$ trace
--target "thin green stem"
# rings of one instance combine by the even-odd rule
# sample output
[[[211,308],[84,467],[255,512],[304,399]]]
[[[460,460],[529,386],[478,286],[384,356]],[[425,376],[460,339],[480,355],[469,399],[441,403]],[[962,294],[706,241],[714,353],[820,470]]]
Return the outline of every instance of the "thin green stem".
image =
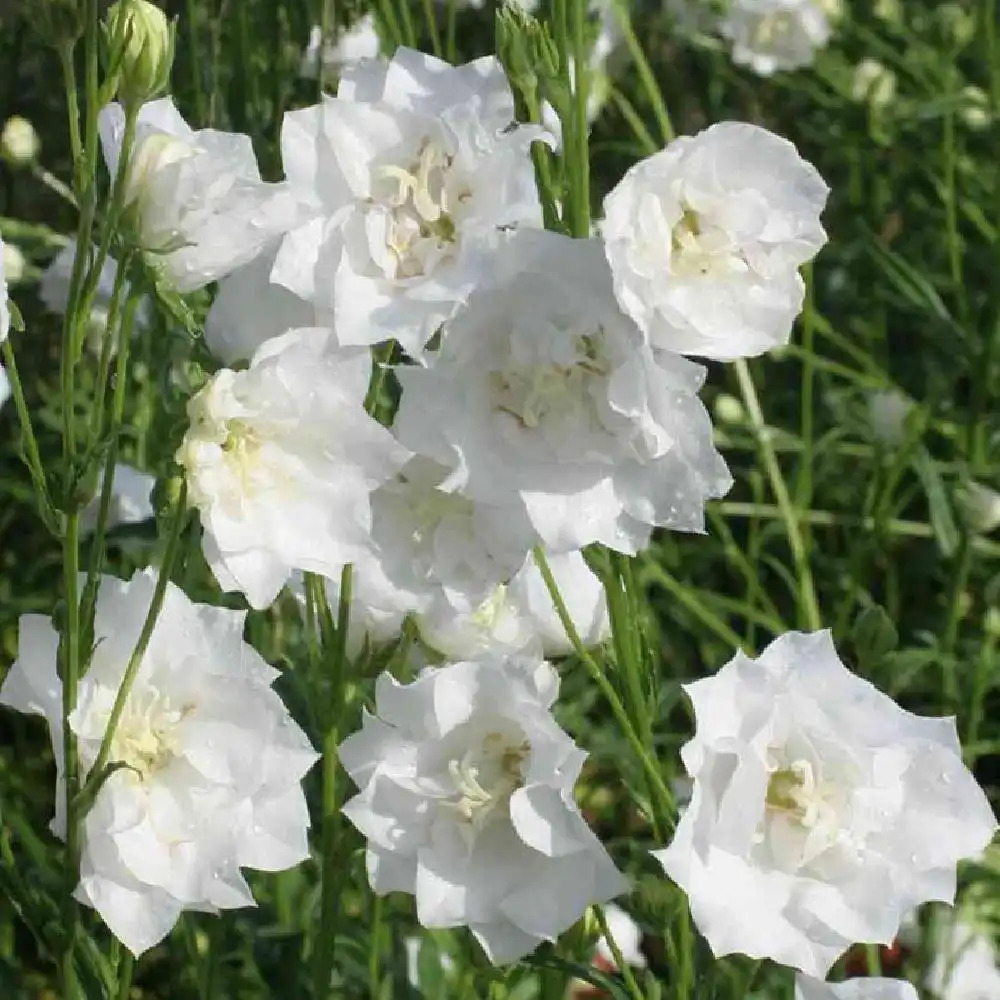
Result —
[[[965,592],[968,585],[972,563],[973,549],[971,542],[971,534],[968,528],[963,528],[958,550],[956,554],[948,594],[941,646],[943,655],[941,659],[943,693],[950,711],[956,709],[959,703],[959,689],[954,660],[957,650],[960,627],[963,615],[962,611]]]
[[[635,1000],[644,1000],[644,995],[609,926],[603,907],[594,905],[593,909],[602,934],[611,952],[618,971],[622,977],[629,995]]]
[[[109,440],[105,458],[97,518],[93,535],[91,554],[83,603],[83,621],[89,624],[94,609],[99,578],[103,568],[104,544],[108,528],[116,468],[118,459],[128,379],[132,332],[136,310],[141,301],[141,294],[133,289],[127,304],[123,321],[118,332],[118,348],[111,419],[108,431]]]
[[[635,32],[626,0],[612,0],[616,16],[626,44],[639,76],[642,88],[651,104],[658,125],[662,143],[667,144],[675,138],[675,133],[667,107],[651,66],[646,56],[644,47]]]
[[[812,268],[809,264],[805,269],[806,292],[802,320],[802,353],[800,420],[800,437],[802,445],[795,491],[797,509],[810,507],[812,492],[813,451],[814,439],[814,396],[815,374],[813,287]]]
[[[180,543],[187,520],[187,482],[182,481],[150,605],[136,644],[131,655],[113,704],[95,763],[88,777],[88,783],[101,780],[102,773],[108,764],[116,730],[135,679],[140,668],[153,633],[162,607],[174,562],[181,547]]]
[[[51,530],[56,526],[56,518],[29,410],[26,402],[13,348],[9,336],[0,346],[5,367],[21,430],[24,453],[41,510],[43,520]]]
[[[589,55],[586,43],[586,24],[588,13],[588,0],[570,0],[570,30],[572,51],[573,125],[570,136],[573,146],[569,156],[574,160],[573,187],[569,194],[573,208],[571,219],[571,235],[577,238],[586,238],[590,236],[590,186],[589,133],[587,109],[590,82]]]
[[[811,568],[797,513],[793,505],[773,447],[750,371],[745,359],[735,361],[734,366],[742,398],[758,444],[759,454],[784,523],[795,566],[799,589],[800,615],[806,627],[812,630],[821,629],[822,623]]]
[[[657,765],[650,752],[644,745],[620,698],[602,668],[593,658],[583,643],[570,615],[551,571],[545,554],[541,547],[535,547],[533,553],[535,562],[551,598],[558,617],[577,656],[608,702],[619,728],[642,767],[651,789],[652,820],[657,838],[662,841],[674,825],[672,818],[676,811],[673,796],[665,783]]]
[[[735,650],[743,647],[743,639],[709,608],[704,604],[655,560],[650,559],[644,563],[643,570],[673,598],[688,611],[703,625],[712,632],[729,647]]]
[[[431,41],[432,52],[437,58],[442,58],[443,54],[441,39],[437,21],[437,14],[434,0],[422,0],[422,7],[428,31],[428,35]]]
[[[126,951],[119,969],[118,978],[117,1000],[128,1000],[130,995],[134,969],[135,960],[131,952]]]
[[[62,732],[66,805],[66,857],[63,886],[62,918],[65,936],[60,964],[61,980],[64,998],[75,1000],[78,989],[74,958],[78,921],[77,907],[73,896],[79,876],[80,852],[79,825],[76,804],[79,787],[79,764],[75,734],[70,723],[70,718],[76,706],[80,667],[80,628],[78,587],[79,565],[79,513],[74,510],[66,514],[63,541],[64,596],[66,621],[62,641]]]
[[[340,825],[338,796],[339,738],[344,707],[346,651],[350,620],[353,574],[352,567],[348,565],[343,568],[341,575],[336,634],[332,656],[332,673],[323,740],[322,791],[320,919],[314,955],[314,990],[317,1000],[323,1000],[329,995],[331,974],[334,964],[334,944],[340,908],[340,900],[345,864],[337,849]],[[325,605],[326,595],[324,587],[323,596]]]

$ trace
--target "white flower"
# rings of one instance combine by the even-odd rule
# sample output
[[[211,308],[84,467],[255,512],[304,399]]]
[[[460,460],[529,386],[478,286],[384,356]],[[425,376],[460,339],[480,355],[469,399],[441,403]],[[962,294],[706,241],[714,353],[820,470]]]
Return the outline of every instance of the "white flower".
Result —
[[[605,219],[602,228],[619,303],[657,347],[722,360],[752,356],[787,342],[803,301],[804,284],[797,270],[825,244],[826,236],[819,220],[829,190],[815,169],[801,158],[791,143],[755,125],[724,121],[692,137],[681,138],[632,167],[604,201]]]
[[[713,445],[710,420],[697,396],[705,370],[681,357],[651,350],[636,327],[618,309],[599,241],[575,240],[547,231],[517,232],[494,267],[495,277],[445,329],[441,350],[426,366],[396,369],[404,392],[395,425],[400,441],[454,469],[448,482],[477,503],[521,502],[541,543],[552,552],[572,551],[595,541],[631,553],[646,544],[653,526],[702,531],[705,499],[724,494],[732,480]]]
[[[747,66],[761,76],[769,76],[779,70],[793,70],[812,64],[816,50],[825,47],[831,35],[830,18],[819,0],[734,0],[719,27],[721,35],[732,43],[732,57],[735,64]]]
[[[959,510],[967,524],[974,532],[984,534],[990,533],[1000,526],[1000,493],[984,484],[969,479],[956,488],[956,499]]]
[[[369,344],[395,337],[411,355],[418,353],[440,324],[459,308],[487,271],[502,228],[518,224],[539,225],[541,217],[529,145],[547,134],[535,125],[508,129],[515,115],[512,95],[499,62],[491,56],[457,68],[410,49],[400,48],[391,62],[367,60],[344,73],[336,96],[317,106],[286,114],[282,135],[284,166],[292,188],[311,213],[309,221],[288,233],[281,245],[272,278],[319,308],[332,311],[339,340],[345,345]]]
[[[266,342],[292,328],[323,327],[331,325],[316,309],[283,286],[269,281],[277,250],[275,246],[221,280],[214,300],[205,321],[205,340],[212,352],[226,364],[247,360]]]
[[[378,58],[380,45],[373,14],[368,13],[340,35],[335,42],[324,41],[321,27],[317,24],[311,29],[308,46],[303,54],[300,67],[300,77],[316,80],[321,65],[325,76],[334,77],[364,59]]]
[[[329,331],[302,328],[269,341],[256,352],[247,371],[222,370],[187,404],[191,424],[176,457],[187,477],[190,500],[201,512],[206,557],[223,589],[242,591],[255,609],[268,607],[295,568],[332,577],[366,550],[371,524],[369,493],[403,466],[408,453],[362,409],[371,371],[368,351],[337,348]]]
[[[979,854],[998,828],[989,803],[963,762],[953,719],[915,717],[846,669],[837,656],[828,631],[807,634],[791,632],[774,641],[756,661],[739,654],[716,675],[686,686],[696,718],[696,735],[682,750],[682,758],[695,783],[693,796],[669,848],[656,854],[668,874],[687,893],[694,919],[717,956],[735,952],[772,959],[822,978],[842,951],[854,941],[891,943],[903,915],[921,901],[954,901],[957,861]]]
[[[532,555],[509,583],[500,584],[488,598],[472,611],[459,611],[445,601],[435,602],[415,619],[422,638],[439,652],[452,659],[474,658],[489,649],[503,647],[512,651],[538,650],[546,657],[568,656],[573,647],[559,618],[545,583]],[[597,645],[610,635],[610,625],[603,587],[578,551],[548,556],[549,568],[578,634],[586,646]]]
[[[3,366],[0,364],[0,407],[1,409],[12,394],[9,379]]]
[[[339,747],[340,760],[361,790],[344,808],[345,815],[368,838],[368,872],[375,893],[402,891],[415,894],[418,918],[425,927],[469,926],[495,964],[518,960],[545,940],[552,940],[579,919],[591,903],[604,902],[625,891],[628,886],[578,812],[572,792],[585,756],[556,724],[550,711],[558,690],[558,676],[544,660],[495,656],[424,671],[413,684],[400,685],[386,673],[376,683],[376,716],[366,715],[362,729]]]
[[[317,757],[270,685],[278,674],[242,638],[244,614],[193,603],[172,583],[112,740],[110,760],[127,765],[107,778],[84,822],[82,859],[77,898],[96,909],[112,931],[136,956],[164,938],[184,910],[216,911],[254,904],[240,867],[278,871],[306,859],[308,814],[299,781]],[[98,595],[92,664],[80,684],[77,706],[70,717],[85,774],[94,765],[116,695],[154,593],[155,574],[146,570],[127,582],[104,576]],[[27,614],[20,621],[19,657],[0,690],[0,703],[47,717],[58,768],[57,804],[62,805],[61,685],[56,674],[58,635],[46,618]],[[64,837],[63,819],[58,809],[53,831]]]
[[[140,112],[125,199],[141,246],[181,292],[192,292],[255,258],[267,244],[297,222],[296,207],[285,186],[262,183],[250,137],[208,129],[193,132],[168,98],[144,104]],[[124,131],[124,112],[118,103],[103,108],[99,120],[101,139],[109,171],[116,173]]]
[[[50,263],[42,275],[39,285],[39,298],[50,311],[63,316],[68,305],[77,245],[73,242],[62,248]],[[117,264],[116,260],[108,254],[104,262],[96,287],[88,325],[87,342],[93,351],[100,352],[109,317],[109,311],[113,297]],[[136,309],[133,326],[133,334],[150,323],[150,305],[148,299],[143,299]],[[123,313],[130,290],[130,284],[125,281],[120,298],[120,308]],[[116,343],[112,343],[112,349],[116,351]]]
[[[3,266],[8,286],[16,285],[25,279],[28,263],[21,248],[15,244],[5,243],[2,247]]]
[[[119,463],[115,466],[110,499],[108,529],[121,525],[138,524],[155,518],[155,511],[151,501],[151,495],[156,483],[155,477],[140,471],[125,463]],[[96,527],[103,481],[103,472],[98,481],[95,497],[80,512],[80,532],[85,536],[93,532]]]
[[[857,978],[834,984],[828,983],[799,974],[795,978],[795,1000],[918,1000],[917,991],[912,984],[904,980],[883,978]]]
[[[448,486],[449,469],[418,455],[395,477],[371,494],[372,518],[369,559],[360,559],[355,574],[372,576],[372,590],[382,592],[384,609],[403,607],[416,613],[424,610],[442,598],[458,611],[474,609],[521,568],[532,546],[532,532],[522,507],[515,503],[476,503]]]
[[[934,958],[925,985],[937,1000],[996,1000],[1000,995],[1000,967],[997,962],[997,952],[989,937],[982,931],[964,921],[958,913],[939,922]]]

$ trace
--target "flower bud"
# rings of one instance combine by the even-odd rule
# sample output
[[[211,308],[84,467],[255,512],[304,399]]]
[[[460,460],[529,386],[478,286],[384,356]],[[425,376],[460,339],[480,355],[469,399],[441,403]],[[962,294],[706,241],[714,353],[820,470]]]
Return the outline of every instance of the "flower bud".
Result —
[[[852,97],[856,102],[869,104],[874,107],[885,107],[893,102],[896,92],[896,77],[893,71],[877,60],[867,58],[860,61],[855,68],[852,84]]]
[[[1000,494],[982,484],[970,480],[956,490],[956,500],[969,528],[974,532],[987,535],[1000,525]]]
[[[885,22],[896,24],[901,23],[903,19],[902,5],[901,0],[876,0],[874,10],[875,16]]]
[[[57,49],[65,45],[72,45],[83,33],[83,21],[84,5],[76,0],[21,0],[20,6],[25,22],[31,25],[43,41]]]
[[[37,132],[29,120],[15,114],[7,120],[0,135],[0,154],[11,166],[18,167],[30,165],[38,156],[41,144]]]
[[[108,12],[104,28],[108,44],[110,73],[118,75],[117,94],[124,105],[137,107],[163,92],[168,87],[174,52],[174,27],[159,8],[146,0],[120,0]]]
[[[971,129],[975,131],[981,131],[987,128],[991,121],[990,103],[988,95],[981,88],[974,86],[967,86],[961,90],[959,115],[964,123]]]
[[[734,396],[721,392],[716,398],[713,409],[717,421],[721,424],[728,424],[739,425],[745,423],[746,415],[742,402]]]
[[[8,285],[16,285],[24,278],[27,265],[23,254],[19,247],[11,243],[4,242],[2,251],[3,261],[3,271]]]

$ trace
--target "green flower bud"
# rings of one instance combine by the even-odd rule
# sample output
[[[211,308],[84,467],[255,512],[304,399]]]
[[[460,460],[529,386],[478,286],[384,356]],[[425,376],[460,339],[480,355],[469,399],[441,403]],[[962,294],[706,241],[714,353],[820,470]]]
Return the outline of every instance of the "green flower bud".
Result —
[[[174,52],[175,30],[162,11],[147,0],[119,0],[108,12],[104,27],[107,44],[109,77],[117,80],[117,95],[124,105],[136,107],[156,97],[168,87]]]
[[[28,166],[37,159],[41,145],[39,137],[31,122],[16,114],[7,120],[0,135],[0,153],[11,166],[17,167]]]

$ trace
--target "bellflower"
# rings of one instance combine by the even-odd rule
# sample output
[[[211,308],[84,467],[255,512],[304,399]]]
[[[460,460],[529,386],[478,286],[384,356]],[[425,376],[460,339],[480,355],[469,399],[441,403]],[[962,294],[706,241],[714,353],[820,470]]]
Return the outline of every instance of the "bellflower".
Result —
[[[619,302],[656,347],[722,360],[753,356],[786,342],[803,303],[804,285],[797,268],[811,259],[827,240],[819,219],[829,190],[815,169],[801,158],[791,143],[755,125],[724,121],[692,137],[682,137],[632,167],[604,201],[603,235]]]
[[[397,606],[401,603],[419,613],[441,598],[458,611],[471,611],[492,594],[497,585],[510,579],[524,563],[532,544],[532,530],[522,508],[514,503],[477,503],[448,487],[449,469],[425,457],[417,455],[399,474],[371,494],[372,524],[368,559],[361,557],[356,572],[372,576],[372,589],[380,591]]]
[[[631,554],[646,544],[654,525],[695,532],[703,529],[705,498],[723,496],[732,480],[713,445],[711,423],[697,395],[705,370],[684,358],[649,348],[636,326],[617,309],[609,269],[598,240],[575,240],[543,230],[516,233],[495,267],[494,281],[475,294],[466,308],[446,326],[441,349],[426,366],[396,369],[403,392],[395,427],[402,442],[454,469],[448,482],[475,502],[494,503],[503,498],[522,504],[541,543],[552,552],[573,551],[595,541]]]
[[[254,904],[240,867],[277,871],[293,866],[308,857],[308,813],[299,782],[317,757],[271,686],[277,674],[242,638],[243,613],[192,603],[180,589],[168,583],[163,606],[112,739],[110,761],[124,765],[105,781],[83,823],[81,872],[76,898],[96,909],[115,935],[137,956],[165,937],[184,910],[217,911]],[[145,570],[126,582],[104,576],[98,594],[92,663],[80,683],[77,706],[70,717],[84,774],[95,765],[115,698],[153,596],[156,574]],[[0,690],[0,703],[47,718],[58,768],[56,834],[65,837],[62,783],[61,684],[56,673],[59,638],[48,619],[28,614],[20,622],[19,656]]]
[[[732,43],[732,60],[737,64],[747,66],[760,76],[770,76],[777,71],[797,69],[812,64],[817,49],[825,47],[831,35],[830,19],[820,0],[733,0],[719,27],[721,35]]]
[[[470,611],[458,611],[446,601],[436,601],[415,620],[425,642],[444,655],[454,659],[474,658],[493,647],[502,647],[515,651],[540,650],[545,657],[557,657],[570,654],[572,646],[532,554],[509,583],[502,583],[477,607]],[[603,586],[577,551],[548,557],[549,568],[575,627],[585,646],[597,645],[611,634]]]
[[[415,894],[418,918],[425,927],[469,926],[494,964],[515,961],[576,923],[591,903],[607,901],[627,890],[627,884],[579,813],[572,792],[585,756],[555,722],[550,710],[558,690],[558,676],[544,660],[495,655],[424,671],[413,684],[401,685],[386,673],[376,686],[376,716],[365,715],[362,729],[339,747],[340,760],[361,791],[344,806],[345,815],[368,838],[368,876],[377,895],[399,891]]]
[[[529,147],[532,141],[548,135],[536,126],[510,127],[514,117],[513,97],[499,62],[491,56],[457,68],[411,49],[399,48],[391,62],[370,59],[345,71],[336,94],[320,105],[287,114],[282,132],[282,151],[287,178],[310,218],[285,236],[271,277],[320,309],[331,311],[341,344],[371,344],[395,337],[410,354],[417,354],[440,325],[458,309],[490,268],[490,259],[507,226],[542,224]]]
[[[669,848],[656,854],[667,873],[687,893],[695,921],[717,956],[737,952],[789,965],[822,978],[842,951],[854,941],[891,943],[904,914],[923,901],[955,899],[957,861],[981,853],[998,828],[989,803],[963,762],[953,719],[922,718],[905,711],[867,682],[850,673],[837,656],[828,631],[807,634],[791,632],[774,641],[756,661],[740,653],[716,675],[685,686],[697,720],[695,737],[682,749],[682,759],[694,782],[693,796]]]
[[[268,341],[256,352],[247,371],[220,370],[188,404],[190,425],[176,457],[188,480],[190,502],[201,511],[206,557],[223,589],[242,591],[255,609],[268,607],[295,568],[332,577],[366,550],[371,529],[370,492],[394,474],[407,460],[407,452],[362,409],[371,371],[368,351],[337,348],[330,331],[302,328]]]
[[[856,978],[833,984],[810,978],[800,974],[796,976],[794,1000],[918,1000],[917,991],[912,984],[904,980],[884,978]]]
[[[125,198],[129,218],[141,246],[181,293],[194,291],[254,259],[268,243],[297,222],[296,207],[285,186],[262,182],[249,136],[208,129],[193,132],[169,98],[149,102],[140,109]],[[101,140],[109,171],[116,174],[124,133],[124,112],[118,103],[103,108],[99,120]]]

